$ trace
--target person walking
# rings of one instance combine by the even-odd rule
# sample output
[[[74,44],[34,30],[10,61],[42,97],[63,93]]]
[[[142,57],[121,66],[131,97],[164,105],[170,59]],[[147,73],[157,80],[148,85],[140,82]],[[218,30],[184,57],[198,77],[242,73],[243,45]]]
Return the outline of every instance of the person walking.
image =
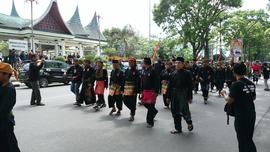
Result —
[[[134,121],[135,117],[137,100],[137,94],[141,93],[140,92],[140,72],[137,70],[136,65],[136,60],[134,57],[130,57],[129,60],[129,68],[125,71],[124,76],[124,94],[123,99],[124,103],[126,106],[130,111],[130,116],[129,121]]]
[[[171,131],[171,134],[175,134],[182,133],[182,126],[181,122],[183,117],[186,122],[188,127],[187,127],[189,131],[193,131],[193,125],[189,108],[189,103],[192,103],[193,96],[192,73],[184,69],[184,58],[180,57],[179,56],[176,60],[176,71],[174,71],[169,81],[169,95],[168,97],[170,101],[171,99],[171,109],[172,115],[174,120],[175,130]]]
[[[17,79],[17,75],[15,70],[9,64],[5,63],[0,63],[0,144],[1,152],[20,152],[20,151],[16,137],[14,133],[14,127],[15,123],[14,116],[12,112],[13,107],[16,103],[16,92],[15,88],[10,81],[10,79],[13,73],[14,73]]]
[[[195,59],[193,59],[193,64],[191,68],[192,75],[193,77],[193,89],[195,94],[197,94],[197,93],[199,89],[199,66],[197,64],[197,60]]]
[[[209,66],[209,62],[208,60],[204,60],[204,62],[203,66],[200,70],[199,73],[199,77],[201,85],[202,93],[203,93],[204,103],[207,104],[207,102],[209,95],[209,87],[211,80],[211,78],[213,74],[213,69]]]
[[[226,91],[222,91],[222,95],[224,96],[226,102],[233,107],[235,114],[235,123],[234,123],[238,141],[239,152],[256,152],[256,146],[253,140],[254,128],[255,127],[256,115],[254,100],[256,99],[256,88],[255,84],[245,77],[246,73],[246,66],[242,63],[238,63],[234,65],[233,71],[236,77],[237,81],[233,83],[230,89],[229,95],[227,95]]]
[[[142,73],[141,80],[142,100],[141,98],[142,104],[143,105],[144,105],[147,110],[147,118],[146,116],[147,126],[148,128],[152,128],[154,125],[154,119],[158,111],[155,107],[156,101],[159,91],[159,80],[160,80],[158,75],[154,69],[151,64],[151,59],[149,58],[144,58],[143,63],[144,69]]]
[[[40,79],[40,70],[43,68],[44,64],[44,59],[40,60],[38,60],[38,56],[34,54],[32,57],[32,62],[30,63],[29,70],[29,81],[31,85],[32,91],[31,100],[30,105],[43,106],[46,104],[41,103],[41,97],[39,81]]]
[[[217,65],[216,69],[214,73],[214,78],[216,86],[218,91],[219,97],[221,97],[221,91],[223,90],[225,81],[225,68],[223,68],[222,63],[223,62],[219,62]]]
[[[264,79],[265,89],[263,90],[268,91],[270,91],[269,89],[268,82],[270,71],[269,65],[267,63],[263,63],[262,71]]]
[[[108,87],[108,73],[106,69],[103,69],[103,61],[99,60],[97,62],[96,60],[96,65],[95,78],[96,84],[95,88],[95,92],[98,98],[97,103],[96,101],[96,106],[94,106],[94,108],[97,112],[98,111],[102,108],[106,107],[106,105],[104,97],[104,92]]]
[[[173,72],[172,67],[172,63],[171,61],[167,61],[165,64],[165,70],[163,70],[160,77],[161,77],[161,81],[162,85],[161,92],[163,96],[163,100],[165,108],[168,109],[169,109],[170,103],[170,102],[167,97],[168,97],[168,85],[170,77]]]
[[[79,61],[78,59],[74,58],[73,62],[74,62],[72,66],[68,69],[67,73],[72,77],[72,80],[70,89],[73,94],[74,92],[76,102],[73,104],[75,105],[79,104],[78,103],[80,93],[79,89],[81,85],[82,81],[83,68],[80,66]]]
[[[124,73],[120,68],[120,64],[118,60],[114,60],[112,61],[113,65],[113,70],[111,71],[109,87],[109,97],[108,95],[109,108],[112,108],[111,113],[110,111],[109,115],[113,115],[114,112],[118,112],[115,114],[118,116],[122,115],[121,114],[123,103],[123,98],[122,93],[124,89]],[[115,105],[116,103],[116,107]]]
[[[96,102],[96,98],[94,90],[95,75],[95,71],[93,67],[91,67],[91,61],[89,60],[85,60],[84,63],[84,68],[82,78],[82,82],[83,82],[81,91],[77,103],[74,104],[81,107],[81,104],[85,103],[85,105],[90,105],[95,103]]]

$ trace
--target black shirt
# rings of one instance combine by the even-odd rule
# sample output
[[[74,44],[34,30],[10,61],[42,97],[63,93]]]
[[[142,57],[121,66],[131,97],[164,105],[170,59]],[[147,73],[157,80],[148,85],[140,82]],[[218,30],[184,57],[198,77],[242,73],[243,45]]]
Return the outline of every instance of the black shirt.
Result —
[[[263,70],[262,68],[264,79],[269,79],[270,69],[268,66],[263,66]]]
[[[74,83],[78,83],[82,82],[83,68],[79,65],[74,65],[70,67],[67,72],[69,76],[70,74],[72,77],[76,77],[74,78],[73,78],[72,82]]]
[[[255,112],[255,106],[254,101],[256,97],[256,87],[253,82],[245,78],[241,78],[241,79],[233,83],[230,89],[230,93],[229,96],[234,99],[234,105],[235,115],[238,116],[247,115]]]
[[[186,99],[191,100],[189,99],[193,99],[192,88],[193,90],[192,73],[184,69],[180,69],[182,70],[177,70],[173,72],[170,78],[169,85],[169,93],[172,92],[172,89],[187,90],[187,95]]]
[[[31,82],[36,81],[38,81],[40,77],[40,71],[42,68],[44,64],[43,62],[39,65],[38,66],[36,62],[32,62],[30,63],[29,72],[29,81],[33,81]]]
[[[140,72],[135,68],[137,67],[132,67],[134,68],[129,68],[125,71],[124,76],[125,83],[128,82],[132,82],[135,87],[136,93],[140,93],[140,83],[141,85],[140,80]]]
[[[12,110],[16,102],[16,91],[12,83],[7,84],[9,85],[4,86],[3,87],[1,83],[0,86],[0,129],[4,122],[4,124],[9,123],[14,125],[15,124],[14,117],[12,113]]]
[[[85,67],[83,71],[83,75],[82,76],[83,82],[92,84],[93,85],[94,85],[95,79],[95,72],[94,68],[90,67]]]
[[[149,69],[144,69],[142,75],[142,90],[154,90],[157,94],[159,91],[159,78],[158,80],[159,75],[156,72],[152,67],[147,68]]]
[[[119,69],[116,69],[111,71],[110,81],[110,85],[115,84],[117,84],[121,86],[121,91],[125,90],[124,89],[124,72]]]
[[[199,72],[199,77],[200,77],[204,80],[200,80],[204,83],[208,83],[212,80],[211,79],[213,76],[214,71],[213,70],[210,66],[205,66],[201,68]]]

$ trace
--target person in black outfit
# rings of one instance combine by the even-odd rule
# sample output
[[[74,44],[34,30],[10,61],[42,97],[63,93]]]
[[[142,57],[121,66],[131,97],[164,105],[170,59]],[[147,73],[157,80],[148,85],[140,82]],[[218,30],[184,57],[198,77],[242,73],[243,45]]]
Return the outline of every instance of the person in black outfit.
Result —
[[[75,58],[74,61],[74,62],[73,66],[70,67],[67,72],[69,76],[70,74],[72,78],[71,87],[71,89],[70,87],[72,93],[74,93],[76,101],[74,104],[75,105],[79,104],[78,103],[80,93],[79,89],[81,85],[82,81],[83,68],[80,66],[79,61],[79,60]]]
[[[91,61],[89,60],[85,60],[84,63],[84,68],[82,77],[83,85],[82,83],[82,88],[80,93],[79,100],[75,104],[79,106],[85,102],[85,106],[86,105],[94,104],[96,102],[96,98],[94,90],[95,75],[95,71],[94,68],[91,67]]]
[[[142,103],[147,109],[148,110],[147,115],[146,122],[147,120],[147,126],[148,128],[152,128],[154,125],[154,119],[158,111],[155,107],[156,101],[157,96],[159,92],[159,80],[158,75],[151,65],[151,59],[149,58],[144,58],[143,63],[144,69],[141,77],[141,81],[142,87],[141,85],[142,95]]]
[[[156,73],[160,74],[165,68],[165,67],[162,57],[159,57],[157,63],[154,64],[154,69],[156,72]],[[159,93],[161,93],[161,79],[159,74],[158,76],[159,89]]]
[[[267,91],[270,91],[269,89],[268,82],[270,71],[269,65],[266,63],[264,63],[262,69],[262,71],[264,79],[265,89],[263,90]]]
[[[235,80],[235,78],[233,74],[233,68],[234,64],[232,61],[231,64],[226,66],[225,71],[225,81],[228,87],[229,88],[230,88],[232,84]]]
[[[256,88],[255,84],[245,77],[246,73],[246,66],[242,63],[238,63],[234,65],[233,71],[236,77],[237,81],[232,84],[229,95],[226,94],[226,91],[222,91],[222,94],[228,104],[234,104],[231,106],[233,106],[235,113],[235,130],[237,135],[239,150],[239,152],[257,152],[256,147],[254,142],[253,141],[253,137],[256,118],[255,106],[254,101],[256,98]]]
[[[121,114],[123,103],[123,98],[122,93],[124,89],[124,72],[120,70],[120,64],[118,60],[113,60],[113,69],[111,72],[110,80],[109,85],[109,97],[108,95],[109,108],[113,108],[112,109],[109,115],[111,115],[115,112],[117,112],[116,115],[118,116],[122,115]],[[115,105],[116,103],[116,107]],[[116,109],[117,107],[117,111]]]
[[[209,62],[210,61],[206,60],[205,59],[203,67],[200,69],[199,74],[200,81],[202,89],[204,101],[205,104],[207,104],[208,97],[209,91],[209,85],[211,81],[211,78],[213,74],[213,69],[209,66]]]
[[[196,95],[199,89],[199,67],[198,67],[196,59],[193,59],[193,64],[191,68],[191,70],[193,78],[193,89],[195,93]]]
[[[106,69],[103,69],[103,61],[99,60],[97,62],[96,60],[96,65],[95,78],[96,84],[95,88],[95,92],[98,98],[97,103],[96,101],[96,106],[94,106],[94,108],[97,112],[98,111],[102,108],[105,108],[106,106],[104,95],[104,90],[108,88],[108,73]]]
[[[214,73],[214,78],[215,82],[219,95],[220,97],[221,95],[221,91],[223,90],[225,81],[225,68],[223,68],[222,64],[220,61],[217,65],[217,67]]]
[[[192,103],[193,96],[192,89],[193,91],[192,78],[192,73],[184,69],[184,58],[180,57],[177,58],[176,67],[176,71],[173,72],[170,78],[169,83],[169,95],[168,97],[170,101],[171,99],[171,110],[174,121],[175,126],[175,130],[171,131],[171,135],[172,134],[182,133],[182,127],[181,120],[182,122],[182,117],[184,118],[188,126],[188,130],[191,131],[193,130],[193,125],[189,108],[189,103]]]
[[[163,99],[164,105],[166,109],[169,109],[170,101],[166,99],[168,99],[168,85],[170,77],[173,71],[172,68],[172,63],[171,61],[167,61],[165,64],[165,70],[163,70],[160,77],[161,77],[161,84],[162,82],[161,92],[163,95]]]
[[[124,94],[123,99],[124,103],[126,106],[130,111],[130,117],[129,121],[134,121],[134,118],[136,111],[137,93],[138,95],[140,92],[140,72],[137,70],[136,65],[136,60],[134,57],[130,57],[129,60],[129,68],[125,71],[124,76],[124,81],[125,79],[124,86]]]
[[[0,146],[1,152],[20,152],[20,151],[16,137],[14,133],[14,127],[15,123],[14,116],[12,112],[13,107],[16,103],[16,91],[10,80],[11,75],[15,72],[13,68],[9,64],[5,63],[0,63]]]
[[[32,91],[31,100],[30,105],[44,106],[46,104],[41,103],[40,84],[39,86],[40,75],[40,71],[43,67],[44,63],[44,60],[40,61],[36,60],[38,59],[37,55],[33,55],[32,58],[32,62],[30,63],[29,70],[29,81],[31,85]]]

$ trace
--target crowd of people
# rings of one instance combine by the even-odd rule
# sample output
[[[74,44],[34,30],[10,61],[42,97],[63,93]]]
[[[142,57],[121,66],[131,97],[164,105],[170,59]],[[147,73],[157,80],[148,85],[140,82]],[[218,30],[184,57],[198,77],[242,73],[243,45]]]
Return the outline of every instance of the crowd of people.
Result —
[[[193,95],[198,93],[198,91],[202,91],[202,100],[206,105],[208,104],[209,92],[217,92],[217,95],[224,98],[230,104],[234,103],[235,119],[235,126],[240,152],[256,151],[255,145],[252,139],[253,135],[256,116],[255,111],[254,101],[256,97],[256,85],[249,79],[251,79],[257,84],[260,75],[263,74],[266,88],[265,91],[270,91],[266,81],[269,79],[269,66],[266,62],[262,65],[257,62],[253,64],[245,63],[236,63],[232,62],[228,63],[224,63],[221,61],[214,63],[204,59],[201,66],[195,59],[191,62],[187,61],[182,57],[178,57],[173,59],[164,61],[160,58],[157,63],[153,63],[150,58],[144,58],[142,64],[142,70],[137,69],[137,59],[131,56],[128,61],[130,66],[126,69],[123,69],[120,60],[112,60],[113,69],[110,73],[104,68],[102,60],[97,60],[95,63],[89,60],[85,60],[83,65],[80,65],[78,58],[74,57],[72,60],[72,65],[68,70],[66,74],[72,78],[71,91],[75,96],[75,106],[81,106],[84,104],[88,106],[92,105],[96,112],[107,106],[105,98],[105,90],[108,89],[108,106],[111,110],[109,115],[113,115],[120,116],[124,104],[130,111],[129,121],[135,121],[137,103],[144,106],[147,110],[146,121],[148,129],[154,127],[154,120],[158,112],[156,105],[157,97],[160,93],[163,96],[164,108],[171,109],[172,116],[175,126],[171,133],[172,134],[182,133],[182,117],[186,122],[188,131],[192,131],[194,127],[189,106],[193,99]],[[30,67],[30,81],[32,85],[32,90],[31,105],[44,106],[42,102],[38,84],[39,76],[39,71],[43,65],[44,59],[38,60],[38,55],[33,55]],[[12,67],[4,64],[2,69],[0,65],[0,81],[3,82],[1,77],[6,74],[10,76],[13,70],[5,71],[5,66]],[[4,116],[10,119],[10,113],[15,103],[13,100],[13,104]],[[9,102],[10,99],[4,99],[1,94],[1,102]],[[225,85],[229,88],[230,92],[228,95],[224,89]],[[10,87],[10,82],[5,85],[1,85],[1,87]],[[141,101],[137,102],[138,98]]]

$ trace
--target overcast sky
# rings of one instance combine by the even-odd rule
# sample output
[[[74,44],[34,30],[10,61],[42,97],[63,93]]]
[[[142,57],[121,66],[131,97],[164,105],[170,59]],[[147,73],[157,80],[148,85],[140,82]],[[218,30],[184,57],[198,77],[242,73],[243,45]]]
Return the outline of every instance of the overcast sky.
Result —
[[[102,30],[106,28],[117,27],[122,27],[128,24],[132,25],[139,33],[145,36],[148,36],[149,0],[58,0],[58,3],[60,10],[62,16],[65,21],[69,20],[73,14],[75,10],[77,5],[79,5],[79,9],[82,22],[83,25],[87,25],[91,20],[93,16],[95,11],[102,17],[101,22],[101,26]],[[26,4],[25,0],[15,0],[15,4],[18,12],[21,17],[26,18],[30,18],[30,5],[28,1]],[[266,8],[267,0],[244,0],[243,7],[242,9],[262,9]],[[38,0],[38,4],[34,4],[34,17],[37,18],[43,14],[47,8],[51,0]],[[0,13],[10,14],[12,4],[12,0],[0,0]],[[152,20],[152,32],[154,35],[158,35],[162,31]],[[152,7],[161,0],[152,0]]]

